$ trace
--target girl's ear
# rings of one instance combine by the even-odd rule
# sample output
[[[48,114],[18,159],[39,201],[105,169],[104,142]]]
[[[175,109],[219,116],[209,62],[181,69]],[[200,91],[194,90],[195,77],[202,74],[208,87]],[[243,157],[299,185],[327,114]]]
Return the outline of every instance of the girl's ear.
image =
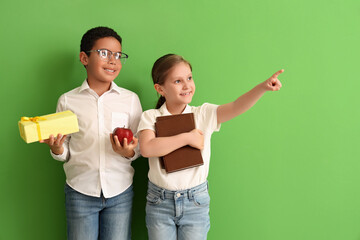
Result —
[[[154,87],[157,92],[162,96],[164,96],[164,92],[162,86],[159,84],[154,84]]]
[[[79,59],[80,57],[80,62],[86,67],[88,64],[88,56],[83,50],[81,53],[80,51]]]

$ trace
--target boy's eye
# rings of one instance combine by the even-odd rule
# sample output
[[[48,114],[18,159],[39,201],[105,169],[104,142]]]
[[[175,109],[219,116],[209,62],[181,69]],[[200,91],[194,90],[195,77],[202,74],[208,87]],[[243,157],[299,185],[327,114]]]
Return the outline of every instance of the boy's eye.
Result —
[[[175,83],[180,83],[180,80],[176,80]]]
[[[192,76],[191,76],[187,78],[189,79],[187,80],[192,80]]]
[[[121,58],[121,53],[120,52],[116,52],[114,55],[115,59],[117,60]]]
[[[107,50],[102,50],[100,51],[99,52],[101,57],[102,57],[106,58],[108,54]]]

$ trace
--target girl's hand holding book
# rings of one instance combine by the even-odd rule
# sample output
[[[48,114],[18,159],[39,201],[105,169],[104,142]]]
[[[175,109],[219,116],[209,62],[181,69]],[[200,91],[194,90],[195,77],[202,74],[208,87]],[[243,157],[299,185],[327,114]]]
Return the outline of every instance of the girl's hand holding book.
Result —
[[[197,129],[193,129],[193,130],[189,132],[190,136],[190,141],[189,145],[192,147],[202,150],[204,147],[204,139],[203,132],[201,130]]]

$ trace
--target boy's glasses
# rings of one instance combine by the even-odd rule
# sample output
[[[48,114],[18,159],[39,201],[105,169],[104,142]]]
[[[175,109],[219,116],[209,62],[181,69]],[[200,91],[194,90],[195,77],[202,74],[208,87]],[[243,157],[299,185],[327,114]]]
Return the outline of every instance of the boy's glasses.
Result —
[[[100,56],[101,60],[105,61],[109,61],[111,60],[111,56],[114,56],[114,59],[117,61],[121,61],[121,62],[123,65],[128,57],[128,55],[122,52],[115,52],[113,53],[112,51],[105,49],[97,49],[99,50],[95,50],[87,51],[88,52],[98,52],[99,56]]]

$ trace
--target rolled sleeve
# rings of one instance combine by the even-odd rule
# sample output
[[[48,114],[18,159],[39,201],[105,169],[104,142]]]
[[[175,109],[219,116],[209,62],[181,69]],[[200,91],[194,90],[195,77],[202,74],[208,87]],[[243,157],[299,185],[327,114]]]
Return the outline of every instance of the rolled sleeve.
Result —
[[[69,158],[69,153],[68,148],[64,146],[64,150],[62,154],[58,155],[54,154],[50,149],[50,153],[53,158],[54,159],[62,162],[66,162]]]

